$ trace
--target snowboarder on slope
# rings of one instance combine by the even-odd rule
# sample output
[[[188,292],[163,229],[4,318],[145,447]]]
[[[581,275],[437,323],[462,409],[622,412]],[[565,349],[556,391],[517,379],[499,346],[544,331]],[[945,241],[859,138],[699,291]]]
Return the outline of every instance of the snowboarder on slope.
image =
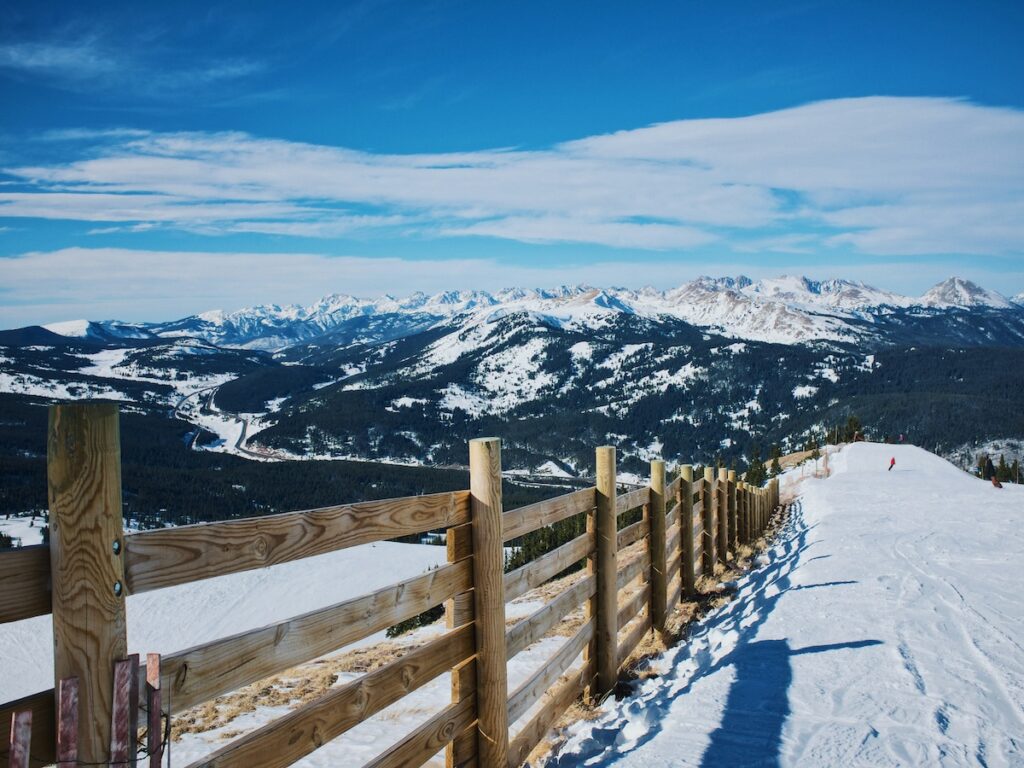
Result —
[[[887,471],[891,471],[894,467],[896,462],[895,457],[892,457]]]
[[[986,456],[983,474],[984,479],[991,481],[994,487],[999,488],[1003,488],[997,477],[996,471],[990,456]]]

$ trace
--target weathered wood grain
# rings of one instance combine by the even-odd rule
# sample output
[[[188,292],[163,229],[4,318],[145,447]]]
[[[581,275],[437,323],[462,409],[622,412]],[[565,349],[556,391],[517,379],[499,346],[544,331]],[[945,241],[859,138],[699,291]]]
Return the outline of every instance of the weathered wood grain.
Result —
[[[703,490],[703,511],[701,540],[702,544],[702,573],[709,576],[713,575],[714,567],[716,560],[715,537],[715,514],[717,489],[714,477],[714,467],[705,467]]]
[[[678,605],[682,598],[682,584],[681,575],[678,575],[670,580],[669,585],[669,603],[670,608],[674,608]]]
[[[108,760],[112,703],[111,678],[114,662],[127,654],[123,562],[118,553],[123,543],[121,479],[118,407],[112,403],[66,403],[49,407],[48,461],[47,465],[49,509],[55,688],[63,678],[78,677],[81,712],[79,743],[80,760],[92,762]]]
[[[507,659],[511,659],[520,652],[540,639],[558,624],[571,612],[596,593],[596,578],[588,575],[570,588],[562,592],[554,599],[532,614],[513,625],[506,634],[506,643]]]
[[[618,515],[646,504],[650,502],[650,488],[645,486],[623,494],[617,495],[615,501],[615,513]]]
[[[463,560],[363,596],[299,616],[283,622],[204,644],[164,657],[161,672],[161,684],[174,714],[215,697],[335,650],[414,616],[471,587],[472,560]]]
[[[678,494],[680,483],[680,479],[678,476],[666,485],[665,492],[667,498],[674,498]]]
[[[595,630],[595,622],[591,621],[581,626],[574,635],[565,642],[554,655],[550,658],[512,693],[508,701],[508,722],[512,724],[519,720],[562,675],[582,652],[592,637]]]
[[[541,705],[537,712],[517,734],[510,744],[507,764],[507,768],[519,768],[570,705],[583,694],[585,688],[593,677],[592,664],[585,663],[562,676],[559,680],[541,699]]]
[[[620,590],[640,575],[649,573],[651,565],[651,561],[649,552],[645,551],[621,567],[616,575],[616,591]]]
[[[617,536],[617,546],[620,550],[625,548],[645,537],[648,536],[650,527],[649,523],[646,519],[642,519],[618,531]]]
[[[688,597],[696,595],[695,563],[697,558],[696,551],[697,540],[695,539],[693,525],[694,512],[693,495],[693,473],[691,464],[680,467],[679,514],[682,585],[681,595]]]
[[[147,531],[126,538],[126,579],[131,594],[223,575],[275,565],[340,549],[435,529],[455,526],[469,521],[469,492],[460,491],[377,501],[371,501],[268,516]]]
[[[729,496],[728,479],[728,469],[723,467],[718,469],[716,499],[716,512],[717,534],[716,549],[718,553],[718,560],[724,562],[728,560],[729,538],[729,513],[728,500]]]
[[[591,537],[584,533],[533,561],[504,575],[505,600],[510,601],[541,585],[573,564],[581,560],[591,552],[593,546]]]
[[[446,768],[461,768],[475,762],[477,738],[475,726],[471,726],[456,735],[446,748]],[[445,616],[447,629],[455,629],[472,622],[474,615],[474,596],[471,590],[455,595],[445,603]],[[475,669],[475,658],[453,666],[450,678],[451,701],[455,703],[475,693],[476,686]],[[448,563],[458,562],[472,554],[472,523],[448,528],[446,538]],[[475,654],[475,633],[472,641]]]
[[[671,507],[666,513],[666,528],[670,527],[675,524],[678,520],[680,505],[679,501],[675,500]],[[678,495],[674,495],[667,498],[671,499],[676,499]]]
[[[12,622],[50,613],[51,609],[50,581],[51,577],[50,550],[49,545],[38,545],[4,550],[0,550],[0,623]]]
[[[474,631],[471,625],[464,625],[410,652],[392,662],[348,683],[331,689],[321,697],[303,705],[222,747],[207,757],[193,764],[193,768],[248,768],[253,765],[262,768],[282,768],[293,763],[442,674],[473,654]],[[473,701],[471,692],[467,700]]]
[[[680,527],[677,525],[672,525],[668,530],[666,534],[666,556],[669,558],[674,557],[678,558],[681,552],[680,543]]]
[[[525,506],[503,513],[503,539],[507,542],[532,531],[555,523],[578,514],[589,512],[595,505],[595,489],[591,487]]]
[[[597,593],[595,597],[596,609],[594,632],[598,697],[602,696],[611,691],[617,682],[616,647],[617,624],[616,615],[617,540],[616,518],[619,505],[617,500],[616,459],[614,447],[604,446],[596,449],[596,563]]]
[[[649,604],[651,587],[650,583],[645,583],[638,588],[623,599],[619,604],[617,616],[618,626],[625,627],[643,608]]]
[[[421,765],[442,749],[454,736],[472,723],[474,718],[475,697],[471,697],[450,705],[385,752],[365,765],[365,768],[408,768]],[[484,765],[499,765],[500,763],[480,763]],[[505,750],[507,755],[507,733]]]
[[[652,561],[650,575],[650,610],[653,626],[660,632],[665,630],[667,615],[667,592],[668,540],[667,535],[665,465],[663,461],[655,460],[650,462],[650,503],[648,508],[650,527],[648,542]]]
[[[646,633],[651,630],[651,620],[648,612],[644,609],[634,622],[625,629],[625,636],[621,643],[617,646],[618,668],[621,669],[625,664],[628,658],[643,638]]]
[[[507,758],[508,742],[505,604],[507,597],[503,575],[504,562],[502,508],[501,445],[497,437],[470,440],[469,451],[473,544],[473,585],[476,638],[476,675],[475,718],[477,722],[477,740],[478,760],[482,766],[500,765]],[[437,723],[437,728],[455,722],[454,711],[447,721]],[[445,741],[458,734],[456,730]]]

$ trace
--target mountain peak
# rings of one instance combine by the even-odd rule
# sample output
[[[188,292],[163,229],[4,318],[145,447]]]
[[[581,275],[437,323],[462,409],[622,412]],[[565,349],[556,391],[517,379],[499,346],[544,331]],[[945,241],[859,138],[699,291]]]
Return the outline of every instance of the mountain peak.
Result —
[[[921,298],[921,304],[928,307],[939,308],[962,307],[962,308],[979,307],[1008,308],[1012,306],[1010,302],[999,293],[985,289],[973,282],[959,277],[954,276],[938,284],[925,293]]]

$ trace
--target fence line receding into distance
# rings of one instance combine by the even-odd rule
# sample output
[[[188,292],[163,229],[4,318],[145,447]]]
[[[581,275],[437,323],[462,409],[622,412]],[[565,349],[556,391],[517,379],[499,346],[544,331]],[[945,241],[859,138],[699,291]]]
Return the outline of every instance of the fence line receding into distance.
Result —
[[[11,733],[12,755],[30,738],[32,765],[58,760],[58,730],[77,716],[76,752],[78,761],[105,764],[114,760],[125,731],[117,717],[137,723],[138,713],[120,705],[113,678],[130,657],[138,678],[129,689],[150,691],[166,717],[347,646],[444,603],[446,633],[222,746],[193,766],[269,768],[291,764],[444,673],[451,673],[451,703],[372,760],[370,766],[415,766],[446,750],[448,766],[519,767],[573,701],[598,700],[612,692],[624,664],[648,632],[663,633],[668,617],[681,601],[697,595],[697,580],[761,535],[779,504],[777,481],[761,489],[737,481],[735,472],[708,468],[698,479],[686,464],[668,481],[664,461],[651,461],[649,485],[619,494],[613,447],[596,448],[597,485],[506,512],[502,506],[500,440],[489,438],[470,441],[470,488],[446,493],[340,505],[311,510],[124,534],[122,523],[118,407],[112,403],[71,403],[50,407],[48,441],[50,544],[0,552],[0,623],[53,614],[55,687],[0,706],[0,733]],[[127,654],[125,596],[236,572],[271,566],[340,549],[445,528],[448,563],[421,575],[282,622],[174,652],[142,667]],[[575,516],[585,517],[585,533],[505,574],[503,546],[525,534]],[[582,607],[585,618],[549,659],[514,690],[508,690],[507,661],[556,629],[568,615]],[[530,616],[506,626],[505,605],[585,559],[586,571]],[[161,718],[143,712],[143,722],[157,728]],[[77,695],[69,706],[66,692],[72,685]]]

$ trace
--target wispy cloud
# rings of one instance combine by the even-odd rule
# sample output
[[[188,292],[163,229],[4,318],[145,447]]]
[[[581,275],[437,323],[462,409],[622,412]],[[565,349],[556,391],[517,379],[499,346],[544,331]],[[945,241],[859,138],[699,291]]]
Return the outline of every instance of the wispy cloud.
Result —
[[[796,253],[841,247],[870,254],[1022,254],[1024,243],[1024,112],[949,99],[877,97],[828,101],[744,118],[683,120],[569,142],[538,150],[501,149],[460,153],[391,155],[253,137],[242,133],[183,133],[103,136],[64,163],[6,168],[21,184],[20,191],[0,193],[0,215],[134,224],[147,223],[209,233],[243,231],[310,237],[332,237],[361,230],[438,237],[475,235],[534,243],[574,242],[653,250],[684,250],[716,242],[724,249],[747,251],[757,248]]]
[[[182,65],[176,52],[159,45],[131,46],[113,44],[100,32],[62,31],[45,40],[0,43],[0,73],[23,79],[33,79],[67,90],[106,94],[115,99],[131,96],[152,100],[188,95],[195,99],[205,90],[227,83],[235,83],[266,71],[266,64],[257,58],[189,55]]]
[[[61,43],[51,42],[25,42],[0,45],[0,69],[12,70],[71,79],[77,81],[107,75],[119,69],[116,60],[100,49],[94,40],[81,40],[74,42]]]

